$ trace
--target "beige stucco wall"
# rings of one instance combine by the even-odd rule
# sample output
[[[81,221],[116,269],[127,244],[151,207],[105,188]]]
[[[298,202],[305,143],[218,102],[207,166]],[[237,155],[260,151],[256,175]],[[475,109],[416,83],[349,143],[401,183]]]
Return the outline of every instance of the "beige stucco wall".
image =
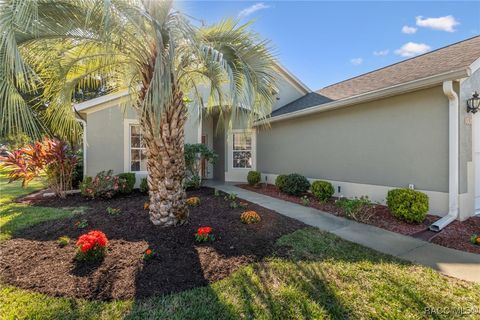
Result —
[[[372,185],[396,187],[406,187],[413,183],[417,189],[448,193],[448,100],[443,94],[441,86],[436,87],[358,105],[299,118],[272,123],[271,128],[259,132],[257,139],[257,167],[261,172],[274,174],[296,172],[311,178],[324,179]]]

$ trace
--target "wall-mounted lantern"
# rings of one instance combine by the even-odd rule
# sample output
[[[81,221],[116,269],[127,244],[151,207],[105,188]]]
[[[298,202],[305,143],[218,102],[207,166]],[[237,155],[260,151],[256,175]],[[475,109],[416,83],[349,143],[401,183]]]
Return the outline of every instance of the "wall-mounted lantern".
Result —
[[[480,105],[480,96],[475,90],[475,92],[470,99],[467,100],[467,112],[470,112],[474,114],[478,111],[479,111]]]

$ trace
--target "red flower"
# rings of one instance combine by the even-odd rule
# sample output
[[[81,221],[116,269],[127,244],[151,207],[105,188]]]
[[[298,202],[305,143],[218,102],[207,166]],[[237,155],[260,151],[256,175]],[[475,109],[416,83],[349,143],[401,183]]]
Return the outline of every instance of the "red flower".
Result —
[[[151,249],[147,249],[145,252],[146,255],[150,255],[152,252],[152,250]]]
[[[202,235],[208,235],[212,230],[212,228],[210,227],[200,227],[199,229],[198,227],[197,234]]]
[[[108,240],[106,236],[103,232],[95,230],[94,230],[80,236],[78,239],[76,244],[80,251],[84,252],[84,253],[96,248],[97,247],[104,247],[108,244]]]

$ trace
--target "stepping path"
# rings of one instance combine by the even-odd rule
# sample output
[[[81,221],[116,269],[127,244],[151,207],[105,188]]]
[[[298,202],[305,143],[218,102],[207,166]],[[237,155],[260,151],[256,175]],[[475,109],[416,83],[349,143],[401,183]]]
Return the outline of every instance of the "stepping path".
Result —
[[[233,184],[207,180],[206,185],[216,188],[227,193],[236,193],[238,197],[257,204],[320,229],[334,234],[342,238],[393,256],[434,268],[444,274],[453,277],[469,281],[480,283],[480,255],[461,251],[444,247],[421,240],[389,231],[373,226],[363,224],[327,213],[313,208],[303,206],[257,193],[237,187]]]

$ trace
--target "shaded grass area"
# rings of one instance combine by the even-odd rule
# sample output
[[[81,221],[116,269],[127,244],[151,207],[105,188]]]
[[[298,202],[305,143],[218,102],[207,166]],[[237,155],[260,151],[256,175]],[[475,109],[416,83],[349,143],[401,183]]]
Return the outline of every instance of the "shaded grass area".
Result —
[[[208,286],[170,295],[140,300],[115,301],[105,302],[53,297],[0,284],[0,319],[228,319],[431,319],[478,319],[479,314],[462,314],[457,312],[469,309],[480,310],[479,285],[445,277],[429,268],[414,265],[343,240],[333,235],[308,227],[283,237],[278,240],[279,250],[276,256],[242,268],[225,279]],[[36,181],[26,190],[22,190],[17,183],[6,185],[5,178],[0,176],[1,203],[0,218],[1,235],[5,240],[15,231],[49,219],[59,219],[73,214],[71,210],[31,207],[10,202],[13,198],[42,187],[42,181]],[[426,308],[441,308],[442,313],[426,314]]]
[[[16,203],[12,201],[16,198],[28,194],[41,189],[45,187],[45,182],[43,178],[37,178],[30,182],[26,188],[22,188],[20,180],[8,184],[7,171],[0,167],[0,241],[10,239],[14,232],[45,221],[59,219],[69,217],[75,214],[75,210],[65,210],[53,208],[31,207],[26,204]]]
[[[278,239],[281,255],[242,268],[227,278],[208,286],[170,295],[135,301],[96,302],[77,299],[55,298],[10,287],[3,287],[0,292],[0,318],[5,319],[21,318],[62,319],[200,319],[374,319],[429,319],[477,319],[479,314],[466,315],[454,314],[460,310],[468,308],[480,308],[478,296],[480,285],[445,277],[431,269],[411,264],[340,239],[333,235],[309,227]],[[449,313],[429,315],[425,313],[426,308],[448,308]]]

